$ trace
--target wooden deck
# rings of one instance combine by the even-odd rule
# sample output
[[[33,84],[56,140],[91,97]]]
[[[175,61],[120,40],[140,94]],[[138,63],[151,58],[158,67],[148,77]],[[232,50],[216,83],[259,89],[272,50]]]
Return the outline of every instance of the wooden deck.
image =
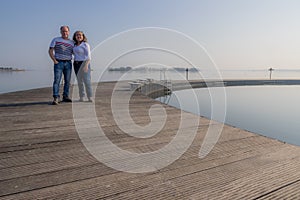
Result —
[[[177,160],[169,166],[153,172],[143,173],[129,173],[115,170],[108,167],[95,159],[85,148],[81,142],[75,128],[72,111],[72,103],[63,103],[57,106],[50,105],[52,88],[45,88],[5,94],[0,95],[0,199],[128,199],[252,199],[300,199],[300,147],[291,145],[261,136],[233,127],[225,125],[219,141],[209,155],[202,159],[197,156],[209,124],[209,120],[199,117],[200,123],[198,133],[189,149]],[[176,133],[181,111],[175,108],[165,105],[168,116],[164,129],[158,134],[150,138],[145,139],[132,137],[122,133],[113,119],[110,107],[110,97],[115,83],[103,83],[98,86],[95,104],[98,118],[107,136],[110,140],[121,148],[135,152],[150,152],[161,148],[170,142]],[[138,124],[143,125],[149,123],[148,109],[159,102],[140,94],[135,93],[130,102],[131,115]],[[128,93],[127,87],[120,92]]]

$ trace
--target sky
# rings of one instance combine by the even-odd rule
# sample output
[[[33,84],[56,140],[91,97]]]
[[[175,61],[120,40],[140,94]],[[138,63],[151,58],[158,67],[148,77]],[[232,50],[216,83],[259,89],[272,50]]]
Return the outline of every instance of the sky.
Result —
[[[0,54],[0,66],[23,67],[33,69],[52,69],[53,64],[48,55],[49,42],[55,37],[60,36],[59,27],[64,24],[70,27],[70,38],[76,30],[83,30],[87,37],[92,49],[116,34],[133,29],[148,27],[156,27],[174,30],[184,34],[196,41],[203,47],[217,66],[222,69],[265,69],[270,67],[284,69],[300,69],[300,0],[294,0],[90,0],[86,1],[78,0],[1,0],[0,15],[1,39]],[[108,46],[107,52],[113,52],[115,47]],[[121,48],[123,44],[121,39],[118,44]],[[102,63],[96,63],[100,68]],[[198,53],[191,49],[191,53]],[[127,59],[125,65],[130,64]]]

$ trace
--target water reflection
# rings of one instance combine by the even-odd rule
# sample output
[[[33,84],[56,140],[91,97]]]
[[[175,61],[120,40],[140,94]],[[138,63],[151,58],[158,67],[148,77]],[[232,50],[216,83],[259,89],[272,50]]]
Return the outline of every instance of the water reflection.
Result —
[[[300,86],[243,86],[239,87],[226,87],[226,94],[227,97],[226,108],[227,109],[225,123],[273,138],[300,146],[300,123],[297,122],[300,118],[300,108],[299,104],[300,100]],[[193,92],[190,90],[176,91],[169,97],[168,104],[199,115],[211,118],[211,98],[208,90],[214,90],[217,94],[220,88],[204,88],[195,90],[200,109],[199,111],[195,110],[193,105],[189,102]],[[213,109],[220,109],[222,105],[216,104]],[[214,119],[219,120],[217,115]]]

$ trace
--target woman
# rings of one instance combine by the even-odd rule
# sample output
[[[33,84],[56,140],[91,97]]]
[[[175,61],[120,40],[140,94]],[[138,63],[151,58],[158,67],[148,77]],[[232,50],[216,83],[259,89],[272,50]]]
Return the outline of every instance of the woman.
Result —
[[[87,42],[87,38],[86,37],[82,31],[76,31],[73,36],[73,39],[75,43],[73,50],[74,56],[74,69],[77,79],[79,91],[79,95],[80,97],[79,101],[84,101],[85,94],[84,87],[85,85],[85,88],[89,102],[93,102],[92,97],[91,76],[90,62],[91,58],[90,46]]]

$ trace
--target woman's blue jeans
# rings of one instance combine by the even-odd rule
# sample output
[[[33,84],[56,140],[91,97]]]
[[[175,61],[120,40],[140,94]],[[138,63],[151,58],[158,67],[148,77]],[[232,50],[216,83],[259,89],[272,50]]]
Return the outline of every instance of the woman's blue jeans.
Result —
[[[85,91],[86,89],[87,97],[90,98],[92,97],[91,74],[91,69],[89,64],[88,69],[87,73],[86,71],[85,73],[82,68],[84,64],[84,62],[80,61],[74,61],[74,70],[77,78],[79,93],[79,95],[81,98],[85,96]],[[85,85],[85,89],[84,91],[84,87]]]
[[[54,98],[58,98],[60,97],[59,92],[60,84],[62,76],[63,74],[64,76],[64,82],[63,97],[69,97],[69,90],[71,78],[72,69],[72,65],[71,61],[59,61],[58,64],[54,64],[54,73],[53,92],[53,96]]]

